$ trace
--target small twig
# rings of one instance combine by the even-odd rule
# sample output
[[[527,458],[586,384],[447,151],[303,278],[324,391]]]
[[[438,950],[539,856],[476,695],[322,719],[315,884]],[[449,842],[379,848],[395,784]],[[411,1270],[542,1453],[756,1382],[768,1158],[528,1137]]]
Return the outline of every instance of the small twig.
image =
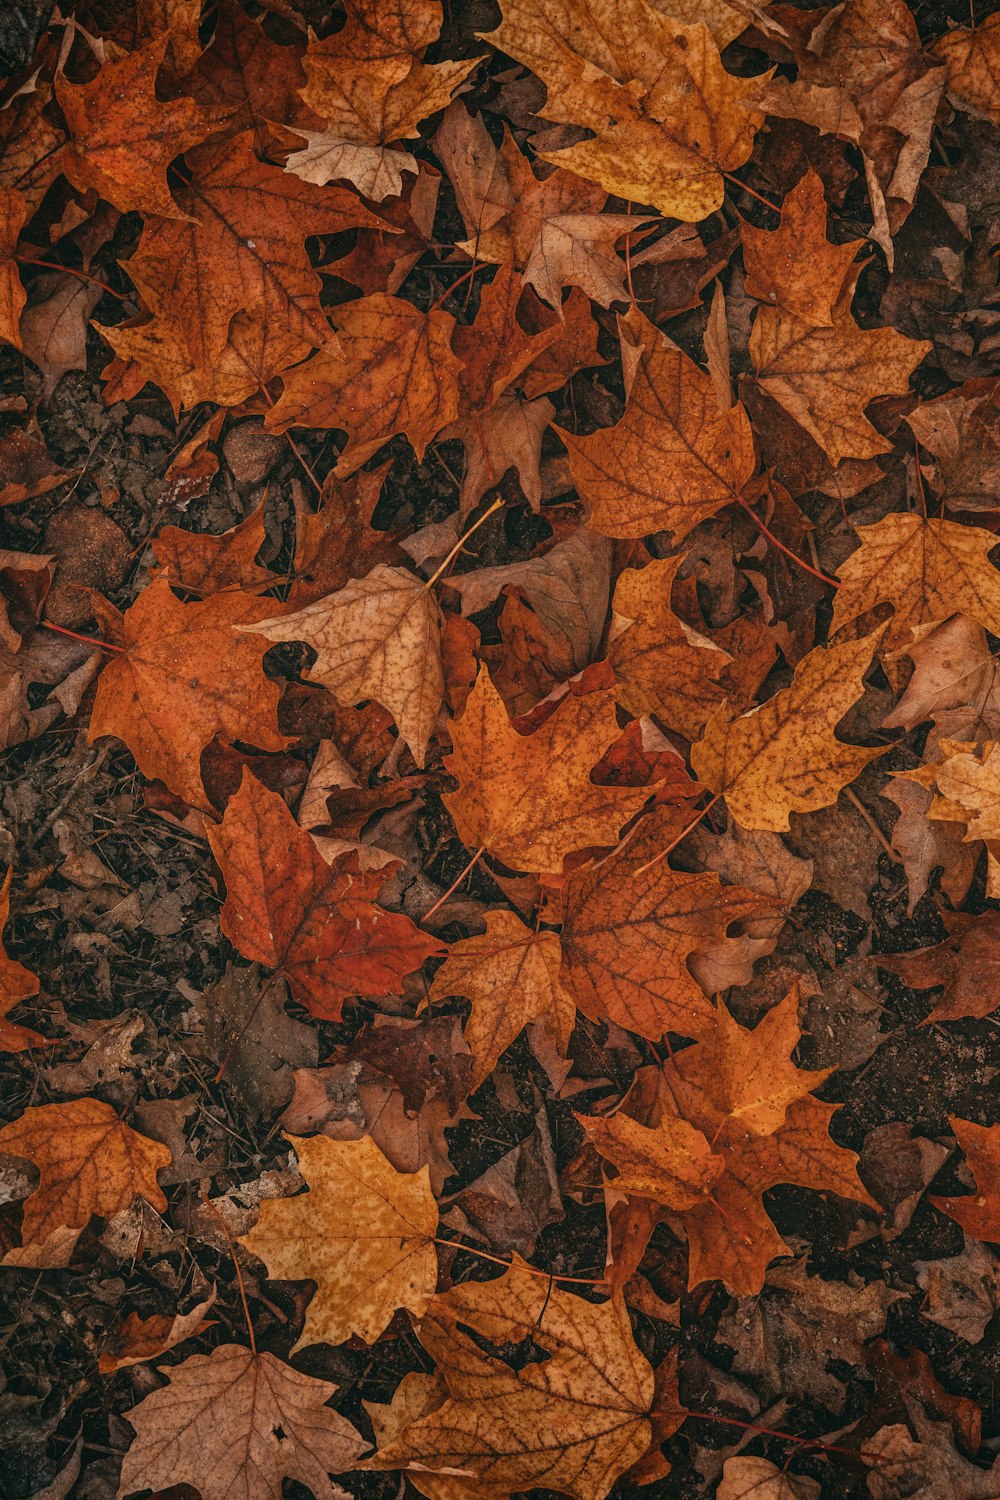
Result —
[[[851,803],[875,836],[883,849],[894,863],[898,864],[902,862],[898,853],[894,850],[872,815],[849,786],[842,787],[843,796]]]
[[[424,585],[424,591],[429,590],[445,572],[452,561],[462,549],[467,541],[482,524],[492,515],[504,505],[503,499],[498,498],[493,503],[473,524],[459,539],[436,570]]]
[[[705,808],[698,810],[695,817],[687,824],[663,850],[633,872],[633,878],[646,872],[670,854],[710,811],[721,798],[722,792],[717,792],[712,798]]]
[[[765,537],[775,545],[780,551],[801,568],[822,582],[836,589],[841,587],[840,581],[815,568],[788,548],[767,526],[757,515],[745,498],[737,494],[736,499],[748,515],[753,520]]]
[[[251,1319],[242,1273],[236,1253],[235,1246],[229,1228],[220,1212],[211,1201],[202,1185],[200,1189],[201,1200],[217,1219],[222,1229],[228,1244],[234,1267],[246,1322],[251,1353],[256,1359],[257,1351],[254,1331]]]
[[[458,888],[470,873],[486,850],[486,846],[481,846],[466,865],[453,883],[425,914],[421,920],[425,922],[445,903]]]
[[[114,297],[121,302],[128,300],[126,296],[116,291],[106,283],[95,277],[72,267],[20,255],[15,255],[15,260],[20,264],[63,272],[100,288],[104,292]]]

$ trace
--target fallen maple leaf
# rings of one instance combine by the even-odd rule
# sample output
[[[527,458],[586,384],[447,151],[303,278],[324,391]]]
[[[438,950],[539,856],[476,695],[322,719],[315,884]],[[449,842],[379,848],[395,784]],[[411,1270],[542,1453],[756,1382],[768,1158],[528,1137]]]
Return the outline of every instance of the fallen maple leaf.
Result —
[[[638,0],[616,0],[601,16],[551,0],[531,5],[524,0],[504,0],[501,25],[482,38],[532,69],[547,86],[546,116],[593,131],[593,139],[540,155],[628,200],[652,205],[665,215],[692,222],[706,218],[720,207],[724,194],[723,173],[732,172],[747,160],[763,116],[755,106],[763,80],[738,78],[723,69],[717,43],[703,23],[685,26]]]
[[[938,944],[909,953],[877,955],[877,965],[902,977],[911,989],[943,988],[944,992],[922,1024],[982,1017],[991,1014],[1000,1004],[996,971],[1000,963],[1000,913],[987,911],[977,916],[958,911],[943,916],[949,935]]]
[[[495,1500],[539,1486],[582,1500],[602,1500],[618,1476],[649,1449],[652,1435],[653,1370],[635,1345],[625,1305],[620,1296],[600,1305],[591,1304],[544,1279],[529,1275],[517,1258],[511,1269],[494,1281],[465,1283],[434,1299],[417,1332],[448,1383],[449,1399],[435,1410],[418,1418],[364,1465],[378,1470],[411,1469],[429,1480],[435,1471],[473,1477],[477,1494]],[[530,1337],[548,1356],[513,1367],[499,1355],[485,1352],[482,1344],[508,1347]]]
[[[758,308],[748,346],[757,381],[821,447],[835,466],[845,457],[870,458],[892,447],[863,416],[867,404],[877,396],[906,393],[912,372],[933,346],[926,342],[908,339],[892,328],[862,329],[854,322],[849,306],[857,271],[843,252],[855,246],[832,247],[826,239],[826,205],[816,182],[809,178],[783,204],[781,227],[767,236],[756,230],[750,235],[752,283],[767,301]],[[820,273],[814,284],[811,274],[796,281],[776,299],[774,283],[793,243],[798,263]],[[837,271],[844,270],[839,296],[834,291]]]
[[[155,1314],[145,1319],[131,1312],[124,1319],[111,1348],[102,1350],[98,1362],[100,1373],[108,1375],[124,1368],[158,1358],[189,1338],[197,1336],[212,1326],[205,1316],[215,1303],[216,1293],[213,1286],[208,1297],[185,1314]]]
[[[247,626],[248,632],[265,636],[270,642],[305,641],[317,654],[306,676],[328,688],[348,708],[371,698],[388,709],[419,767],[425,765],[428,745],[444,701],[444,676],[441,658],[441,615],[432,590],[419,577],[402,569],[379,564],[363,578],[352,580],[342,589],[295,612]]]
[[[56,1230],[84,1228],[94,1214],[109,1218],[141,1196],[157,1210],[166,1209],[166,1199],[156,1180],[157,1172],[171,1163],[170,1149],[128,1127],[110,1105],[86,1096],[64,1103],[31,1107],[0,1130],[0,1150],[30,1160],[40,1171],[40,1184],[26,1199],[23,1207],[22,1244],[41,1242]]]
[[[323,40],[312,39],[302,61],[309,80],[301,92],[305,104],[326,123],[322,131],[296,130],[309,144],[289,157],[286,168],[308,181],[319,183],[338,178],[350,180],[365,196],[378,200],[402,192],[402,171],[417,172],[417,162],[409,152],[389,148],[395,143],[417,135],[421,120],[443,108],[480,59],[476,58],[425,64],[419,55],[438,38],[443,16],[441,5],[432,0],[417,5],[388,7],[373,0],[351,0],[343,28]]]
[[[278,581],[270,570],[257,564],[255,560],[265,541],[264,505],[261,504],[243,520],[227,531],[218,535],[184,530],[175,526],[163,526],[152,541],[152,550],[159,569],[173,588],[189,591],[203,598],[219,592],[237,589],[252,593]]]
[[[137,1434],[123,1461],[118,1500],[139,1491],[189,1484],[206,1500],[275,1500],[285,1478],[299,1481],[325,1500],[346,1500],[346,1492],[330,1483],[329,1474],[351,1468],[367,1446],[352,1424],[325,1405],[338,1387],[294,1370],[267,1352],[257,1353],[238,1345],[225,1344],[208,1355],[195,1355],[167,1372],[168,1382],[130,1410],[127,1417]]]
[[[764,231],[744,221],[740,227],[746,271],[745,290],[750,297],[801,319],[815,327],[832,326],[836,308],[862,242],[857,240],[835,245],[826,238],[826,213],[823,181],[811,166],[782,203],[780,222],[777,231]]]
[[[606,535],[638,539],[658,530],[669,530],[677,543],[700,522],[738,499],[755,468],[754,444],[747,415],[740,404],[721,410],[712,380],[635,308],[619,321],[628,396],[625,414],[615,427],[583,438],[560,430],[568,450],[573,481],[590,508],[590,525]]]
[[[826,648],[815,648],[797,666],[791,684],[754,709],[734,719],[729,703],[722,705],[710,719],[704,733],[691,750],[691,766],[698,779],[725,799],[731,814],[743,828],[778,832],[789,830],[789,812],[808,812],[833,803],[842,788],[857,776],[866,764],[885,752],[883,747],[871,748],[846,744],[835,737],[835,727],[862,692],[862,680],[878,638],[878,634]]]
[[[318,1135],[312,1138],[289,1137],[310,1192],[292,1198],[264,1200],[257,1226],[240,1239],[247,1249],[265,1263],[270,1279],[314,1280],[318,1288],[308,1307],[304,1329],[298,1343],[342,1344],[355,1333],[372,1344],[402,1307],[420,1318],[432,1299],[438,1275],[434,1240],[438,1225],[438,1209],[430,1188],[427,1166],[412,1175],[396,1171],[370,1137],[335,1141]]]
[[[965,1156],[976,1186],[975,1194],[956,1197],[928,1197],[928,1201],[951,1217],[974,1239],[1000,1243],[1000,1125],[985,1126],[951,1115],[949,1126]]]
[[[421,460],[429,442],[454,419],[458,410],[460,364],[449,348],[455,319],[441,309],[423,312],[404,300],[380,292],[337,309],[337,330],[343,358],[325,351],[283,376],[284,390],[266,418],[268,429],[281,432],[293,426],[345,429],[349,437],[334,471],[341,478],[354,473],[398,432],[406,435]]]
[[[799,1039],[797,987],[751,1033],[738,1025],[719,1003],[716,1035],[673,1055],[659,1070],[641,1070],[625,1103],[626,1112],[650,1127],[647,1134],[629,1133],[624,1161],[626,1193],[631,1182],[643,1181],[643,1193],[673,1210],[678,1202],[679,1172],[686,1171],[689,1203],[677,1214],[689,1241],[689,1286],[719,1278],[737,1295],[759,1293],[768,1264],[775,1256],[789,1253],[763,1206],[762,1193],[778,1183],[792,1183],[874,1204],[856,1174],[856,1156],[830,1140],[827,1127],[838,1106],[822,1104],[810,1093],[829,1073],[800,1071],[787,1058]],[[619,1148],[612,1121],[598,1123],[595,1145],[617,1165]],[[710,1143],[711,1152],[722,1159],[721,1171],[704,1154]],[[678,1131],[678,1120],[695,1132]]]
[[[987,557],[996,544],[996,537],[986,529],[910,514],[891,514],[876,524],[856,527],[861,546],[837,569],[841,585],[834,602],[833,631],[884,603],[892,603],[895,616],[881,643],[889,651],[903,649],[931,627],[960,612],[994,634],[1000,634],[1000,574]]]
[[[39,979],[16,960],[9,957],[3,945],[2,936],[10,918],[10,892],[13,870],[8,867],[0,892],[0,1052],[18,1052],[34,1046],[49,1045],[48,1040],[35,1031],[9,1019],[9,1012],[22,1001],[39,993]]]
[[[622,824],[648,799],[648,789],[599,785],[591,780],[591,771],[619,734],[612,696],[604,692],[567,696],[532,734],[521,735],[513,725],[485,667],[481,669],[462,716],[451,723],[453,752],[444,765],[459,782],[458,790],[443,795],[463,842],[472,847],[483,845],[513,869],[558,872],[566,855],[578,849],[615,842]]]
[[[608,1019],[653,1041],[672,1031],[687,1036],[704,1036],[714,1025],[714,1008],[688,968],[688,957],[723,940],[731,923],[773,908],[771,902],[740,886],[724,886],[715,874],[675,872],[660,855],[669,842],[673,809],[662,809],[645,818],[621,850],[571,875],[564,897],[563,982],[579,1009],[593,1020]]]
[[[306,80],[301,61],[305,45],[278,45],[256,20],[252,19],[236,0],[221,0],[211,44],[198,58],[192,58],[183,80],[184,87],[202,104],[219,111],[227,135],[253,129],[257,155],[264,158],[271,153],[274,131],[267,121],[279,121],[282,128],[294,129],[297,120],[306,115],[298,92]],[[170,27],[172,42],[177,38],[176,21]]]
[[[386,878],[383,871],[360,871],[354,854],[339,855],[328,865],[309,835],[300,830],[282,798],[245,771],[239,790],[230,800],[221,824],[208,830],[209,841],[226,883],[227,894],[220,918],[222,929],[242,955],[283,973],[297,999],[316,1017],[339,1020],[345,998],[361,994],[380,995],[396,990],[404,977],[441,950],[438,942],[420,931],[406,916],[386,912],[371,902]]]
[[[723,1467],[723,1476],[716,1492],[715,1500],[820,1500],[820,1488],[817,1482],[810,1478],[789,1473],[787,1467],[780,1469],[765,1458],[737,1456],[725,1459]]]
[[[561,946],[557,935],[549,931],[532,932],[513,912],[498,910],[485,914],[486,933],[452,944],[446,962],[437,971],[427,997],[432,1002],[454,995],[469,997],[473,1009],[463,1032],[475,1059],[472,1087],[477,1088],[494,1068],[499,1057],[529,1023],[542,1024],[551,1035],[559,1054],[565,1055],[575,1020],[575,1004],[560,981]]]
[[[70,142],[63,152],[62,168],[76,186],[95,190],[124,213],[132,210],[179,219],[183,214],[167,188],[166,169],[172,160],[211,134],[222,118],[217,110],[204,109],[189,98],[157,99],[154,85],[170,39],[164,34],[129,54],[106,63],[88,84],[75,84],[60,76],[55,91],[70,130]]]
[[[233,591],[182,605],[165,580],[154,580],[123,617],[124,653],[111,658],[100,677],[91,718],[90,739],[113,734],[128,746],[145,775],[158,778],[193,807],[211,811],[201,776],[200,755],[216,734],[226,741],[243,740],[269,751],[281,750],[290,742],[276,730],[280,687],[265,676],[260,663],[268,645],[240,632],[237,627],[267,613],[268,605],[259,600]]]
[[[305,240],[309,235],[380,223],[345,189],[319,189],[256,159],[249,131],[233,140],[207,144],[187,154],[189,181],[177,194],[179,207],[190,217],[147,218],[137,252],[124,264],[154,316],[146,331],[130,327],[102,330],[116,351],[133,354],[148,370],[148,377],[168,387],[188,371],[185,402],[199,399],[197,376],[210,392],[219,378],[218,363],[224,356],[233,365],[226,378],[238,381],[242,356],[244,392],[255,392],[261,382],[316,347],[337,350],[337,340],[319,302],[320,278],[306,255]],[[235,328],[235,354],[225,355]]]

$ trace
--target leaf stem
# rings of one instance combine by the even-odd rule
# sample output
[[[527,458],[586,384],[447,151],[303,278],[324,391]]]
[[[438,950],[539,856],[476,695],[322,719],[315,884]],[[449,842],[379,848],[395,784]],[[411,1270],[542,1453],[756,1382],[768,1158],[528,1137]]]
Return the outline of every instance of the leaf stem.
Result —
[[[717,792],[703,809],[697,810],[695,817],[680,831],[668,845],[643,865],[633,872],[633,878],[644,873],[668,856],[712,809],[722,796],[722,792]]]
[[[459,539],[436,570],[424,585],[424,591],[429,590],[440,578],[474,532],[492,515],[503,506],[504,502],[501,498],[497,498],[493,503],[473,524]]]
[[[486,850],[486,846],[481,846],[466,865],[453,883],[425,914],[421,920],[425,923],[450,897],[455,892],[475,866]]]
[[[101,288],[103,292],[112,296],[121,302],[128,300],[126,296],[116,291],[106,283],[95,277],[75,268],[31,257],[16,255],[15,259],[18,264],[60,271]]]
[[[842,1454],[857,1460],[861,1455],[858,1450],[836,1445],[827,1444],[818,1439],[805,1438],[760,1424],[745,1421],[716,1414],[685,1408],[686,1417],[720,1423],[805,1446],[814,1447],[824,1452]]]
[[[484,269],[488,262],[476,262],[445,291],[438,300],[433,303],[429,311],[439,310],[457,288],[473,277],[477,271]]]
[[[46,620],[38,621],[40,627],[60,634],[105,651],[118,654],[125,654],[125,648],[72,630],[55,624]]]
[[[722,171],[722,176],[732,184],[739,187],[774,213],[780,215],[780,207],[774,203],[734,175],[726,171]]]
[[[794,563],[823,583],[837,589],[841,586],[840,581],[815,568],[795,553],[775,535],[754,511],[747,500],[741,495],[736,495],[738,502],[758,527],[766,538]]]
[[[200,1196],[203,1203],[217,1219],[222,1229],[228,1244],[236,1275],[241,1300],[247,1327],[249,1342],[252,1354],[256,1359],[257,1349],[253,1325],[251,1320],[242,1272],[237,1257],[234,1243],[227,1224],[219,1211],[209,1198],[203,1185],[200,1188]]]

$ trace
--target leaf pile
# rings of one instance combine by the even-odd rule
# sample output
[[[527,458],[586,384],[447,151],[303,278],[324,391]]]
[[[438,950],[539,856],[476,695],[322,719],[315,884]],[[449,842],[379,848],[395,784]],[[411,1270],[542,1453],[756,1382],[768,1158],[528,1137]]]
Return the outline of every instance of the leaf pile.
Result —
[[[936,1500],[1000,1496],[1000,1114],[995,1101],[1000,920],[1000,340],[1000,14],[865,0],[817,8],[723,0],[341,0],[86,0],[14,7],[0,25],[0,662],[3,781],[0,976],[0,1470],[5,1500],[174,1494],[503,1500],[515,1496]]]

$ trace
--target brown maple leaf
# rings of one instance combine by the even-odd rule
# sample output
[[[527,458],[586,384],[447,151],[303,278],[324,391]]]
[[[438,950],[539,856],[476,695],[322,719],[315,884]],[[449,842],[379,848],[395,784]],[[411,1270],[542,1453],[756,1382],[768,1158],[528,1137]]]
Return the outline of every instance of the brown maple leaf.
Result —
[[[206,1500],[228,1500],[237,1493],[246,1500],[274,1500],[285,1478],[296,1480],[329,1500],[347,1500],[346,1491],[330,1483],[329,1475],[352,1467],[367,1445],[349,1422],[325,1404],[338,1388],[293,1369],[267,1352],[256,1353],[239,1345],[223,1344],[208,1355],[195,1355],[168,1371],[168,1383],[154,1391],[127,1414],[137,1436],[125,1456],[118,1496],[190,1484]]]
[[[403,978],[440,950],[438,942],[416,928],[408,917],[382,910],[371,901],[384,882],[385,872],[359,870],[354,854],[341,855],[328,865],[309,835],[301,831],[282,799],[245,771],[239,791],[230,799],[221,825],[208,830],[209,841],[226,883],[227,895],[220,919],[223,931],[244,956],[283,973],[297,999],[316,1017],[339,1020],[344,1000],[354,995],[381,995],[397,991]]]

